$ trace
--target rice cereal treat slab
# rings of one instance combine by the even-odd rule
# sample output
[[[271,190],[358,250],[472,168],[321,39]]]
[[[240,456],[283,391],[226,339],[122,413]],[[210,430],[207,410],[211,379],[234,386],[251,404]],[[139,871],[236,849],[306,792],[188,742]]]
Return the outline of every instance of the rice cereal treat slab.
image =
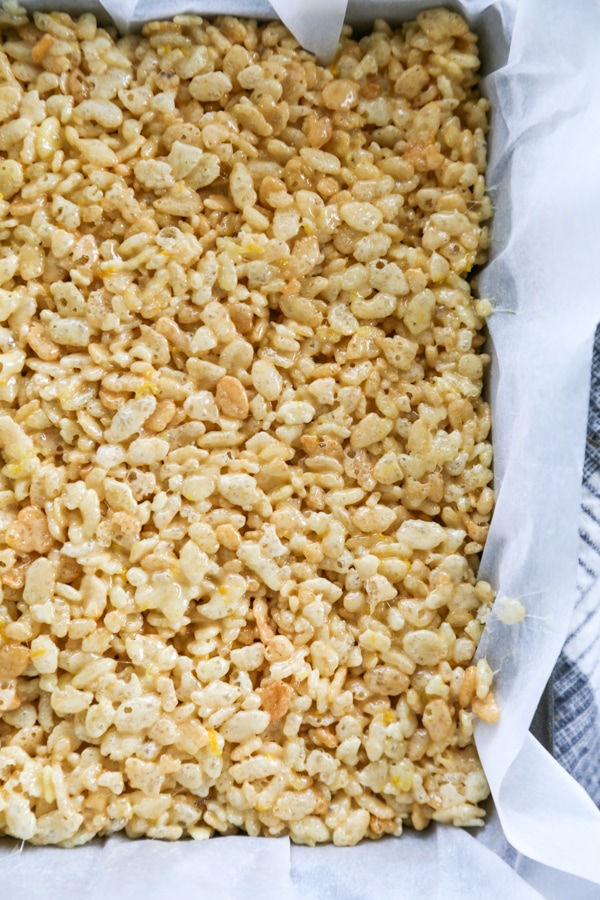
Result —
[[[493,504],[489,407],[481,400],[485,301],[474,301],[466,275],[485,258],[490,207],[484,185],[487,102],[477,94],[477,40],[460,16],[437,8],[394,31],[381,21],[360,41],[345,28],[335,63],[320,67],[280,24],[186,16],[146,25],[141,34],[120,38],[89,15],[32,14],[11,3],[0,14],[0,465],[0,832],[35,843],[74,846],[115,831],[167,840],[244,832],[343,845],[437,822],[480,825],[488,789],[472,741],[474,715],[491,722],[498,716],[489,664],[472,660],[494,593],[476,574]]]

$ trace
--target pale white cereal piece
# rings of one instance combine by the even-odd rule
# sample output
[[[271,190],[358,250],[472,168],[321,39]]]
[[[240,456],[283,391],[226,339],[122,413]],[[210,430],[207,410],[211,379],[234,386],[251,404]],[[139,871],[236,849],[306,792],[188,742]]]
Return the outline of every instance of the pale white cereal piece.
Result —
[[[462,37],[468,33],[469,29],[467,22],[457,13],[441,7],[439,8],[428,9],[419,13],[417,17],[417,22],[430,40],[437,43],[455,36]]]
[[[211,64],[208,47],[201,45],[199,46],[192,46],[186,54],[182,58],[178,60],[175,67],[178,74],[183,78],[190,79],[201,72],[209,70]]]
[[[368,262],[379,259],[386,256],[392,244],[392,240],[390,236],[380,232],[365,235],[357,242],[353,251],[353,255],[355,259],[361,262]]]
[[[439,698],[428,702],[423,711],[423,724],[431,740],[435,742],[448,741],[455,727],[452,718],[452,714],[448,705],[445,700]]]
[[[479,700],[483,700],[487,697],[493,682],[494,677],[493,670],[486,659],[482,658],[477,662],[476,671],[476,695]]]
[[[391,315],[395,312],[397,304],[396,296],[382,292],[380,292],[368,299],[355,298],[351,303],[351,311],[358,319],[382,319]]]
[[[80,226],[81,220],[80,209],[76,204],[62,197],[55,195],[53,199],[53,214],[57,222],[64,226],[69,231],[74,231]]]
[[[247,604],[243,600],[247,587],[246,580],[242,575],[228,574],[212,592],[208,603],[204,603],[201,608],[202,615],[206,618],[213,619],[220,619],[237,613],[244,614],[247,610]]]
[[[375,443],[381,441],[391,433],[393,426],[393,422],[383,418],[374,413],[368,413],[365,418],[353,427],[350,438],[350,443],[353,448],[358,449],[366,448]]]
[[[193,502],[199,502],[208,498],[214,492],[216,487],[214,478],[207,475],[191,475],[186,477],[183,481],[181,489],[182,496]]]
[[[228,741],[235,743],[241,743],[254,735],[260,734],[267,728],[270,723],[270,716],[268,712],[261,710],[250,710],[236,712],[221,728],[219,733]]]
[[[35,814],[30,810],[30,801],[22,794],[18,794],[11,792],[8,796],[8,800],[5,807],[4,812],[7,833],[11,836],[20,840],[30,840],[35,834],[37,827],[37,822]]]
[[[212,659],[200,661],[197,665],[195,669],[196,674],[200,681],[207,683],[222,679],[227,674],[231,664],[226,660],[219,657],[212,658]]]
[[[393,262],[382,265],[378,262],[377,264],[372,264],[368,266],[368,272],[369,284],[375,289],[398,296],[404,296],[410,291],[403,271],[398,264]]]
[[[380,345],[387,360],[390,364],[402,371],[407,371],[414,361],[418,351],[418,344],[396,334],[395,336],[386,338],[380,341]]]
[[[112,793],[116,795],[122,794],[124,790],[124,782],[123,773],[116,771],[104,771],[98,778],[98,785],[101,787],[105,787]]]
[[[409,679],[407,675],[392,666],[385,665],[369,670],[365,675],[365,683],[373,693],[392,696],[396,696],[405,691],[409,684]]]
[[[144,423],[156,409],[157,402],[155,397],[151,394],[139,398],[126,401],[115,414],[109,427],[105,432],[105,439],[110,443],[120,443],[139,431]]]
[[[428,682],[425,688],[425,694],[429,697],[440,697],[447,700],[450,694],[450,688],[442,679],[441,675],[434,675]]]
[[[407,519],[399,528],[397,534],[398,540],[404,542],[414,549],[421,550],[431,550],[440,545],[444,540],[446,536],[445,528],[437,523],[416,519]]]
[[[342,824],[335,828],[333,834],[333,843],[338,847],[352,847],[364,838],[367,832],[371,818],[366,809],[356,809],[346,815]]]
[[[236,162],[232,168],[229,181],[231,194],[233,201],[238,208],[242,210],[248,206],[255,206],[257,199],[257,195],[255,191],[251,174],[247,167],[242,162]]]
[[[142,732],[148,729],[158,720],[161,710],[160,697],[149,693],[136,698],[132,698],[122,702],[116,711],[115,720],[115,726],[119,732]]]
[[[328,318],[331,328],[337,333],[346,336],[354,335],[359,329],[359,321],[346,304],[333,304],[328,312]]]
[[[146,808],[149,816],[155,811],[151,803],[157,799],[151,795],[159,795],[165,777],[161,773],[159,766],[154,763],[135,758],[128,758],[125,762],[125,772],[130,785],[134,788],[149,796],[141,798],[137,805],[141,815],[143,808],[139,805],[145,801],[150,801]],[[154,814],[158,817],[158,811]]]
[[[381,505],[377,505],[374,507],[363,507],[357,511],[353,516],[353,523],[362,531],[368,533],[381,533],[387,530],[393,523],[396,519],[396,512],[388,507]]]
[[[369,202],[350,201],[343,204],[340,208],[340,213],[342,220],[351,227],[358,231],[363,232],[370,233],[374,231],[382,224],[383,218],[382,214],[378,208]]]
[[[295,791],[284,791],[280,794],[275,803],[273,809],[273,813],[284,822],[296,822],[312,814],[317,805],[317,798],[313,790],[309,789],[301,792]]]
[[[217,102],[222,100],[232,89],[232,84],[230,78],[223,72],[216,71],[195,76],[190,83],[189,88],[190,93],[193,98],[201,102]]]
[[[211,184],[220,175],[221,167],[219,157],[215,154],[203,152],[201,156],[192,169],[185,174],[184,179],[191,188],[198,190]],[[180,154],[176,158],[178,170],[181,170],[185,165]],[[169,158],[169,163],[173,166],[172,151]],[[187,145],[182,145],[189,149],[198,149],[192,148]],[[173,169],[174,178],[177,177]]]
[[[494,312],[494,308],[490,300],[486,298],[481,299],[477,300],[475,306],[477,314],[483,318],[489,317]]]
[[[422,629],[406,634],[403,640],[403,647],[408,656],[418,664],[431,666],[436,665],[445,657],[447,652],[446,645],[442,637],[435,632]]]
[[[229,475],[222,475],[217,478],[217,487],[222,496],[234,506],[239,506],[243,509],[250,510],[257,506],[262,501],[266,500],[266,496],[257,484],[256,480],[253,476],[245,474],[231,474]]]
[[[16,349],[0,355],[0,362],[2,377],[2,382],[0,389],[4,388],[6,390],[9,386],[11,382],[15,384],[14,376],[19,375],[22,371],[25,364],[25,354],[21,351]],[[0,396],[1,400],[11,401],[14,396]]]
[[[191,349],[194,354],[201,355],[203,352],[214,349],[217,345],[217,341],[215,336],[211,330],[206,326],[201,326],[195,333],[191,342]]]
[[[513,597],[501,596],[496,599],[494,606],[494,613],[504,624],[509,625],[519,624],[526,617],[526,608],[518,599]]]
[[[454,646],[453,655],[454,660],[458,663],[467,663],[472,660],[475,650],[475,644],[470,638],[464,637],[457,640]]]
[[[279,240],[287,241],[295,237],[298,233],[300,229],[300,214],[294,209],[289,209],[277,209],[274,214],[272,228],[274,237]]]
[[[136,588],[135,599],[136,604],[141,611],[152,609],[159,609],[172,627],[181,627],[183,617],[187,609],[189,601],[177,583],[159,583],[154,582],[147,584],[143,584]]]
[[[273,401],[277,399],[280,395],[283,387],[283,381],[281,376],[276,367],[268,360],[262,359],[258,359],[253,363],[251,373],[253,386],[266,400]]]
[[[402,480],[404,476],[397,454],[391,451],[389,451],[381,456],[373,468],[373,475],[380,484],[387,485],[392,485]]]
[[[287,425],[293,425],[306,424],[312,421],[315,414],[315,410],[313,405],[306,401],[300,401],[293,400],[283,403],[278,409],[276,415],[278,420],[282,421]]]
[[[206,154],[201,148],[178,141],[174,141],[169,154],[167,160],[171,168],[173,177],[176,181],[182,179],[189,175],[202,160]],[[218,162],[218,157],[215,157]]]
[[[206,390],[197,391],[189,395],[184,402],[183,409],[190,418],[201,421],[218,422],[220,417],[219,411],[213,395],[210,391]]]
[[[311,646],[311,658],[314,666],[322,676],[329,677],[334,674],[339,664],[339,657],[335,650],[331,645],[324,641],[314,641]]]
[[[241,783],[267,778],[271,776],[280,774],[284,767],[284,763],[280,760],[273,758],[268,758],[262,755],[257,755],[234,765],[230,769],[230,774],[234,781]]]
[[[129,485],[113,478],[105,478],[104,487],[105,498],[110,507],[114,510],[121,510],[131,515],[135,515],[137,511],[137,504]]]
[[[115,712],[113,705],[106,697],[101,697],[96,704],[90,706],[86,714],[85,723],[85,727],[87,732],[92,739],[99,739],[114,724]]]
[[[290,823],[290,834],[295,843],[311,846],[321,843],[325,843],[331,839],[331,834],[325,823],[318,816],[307,816],[300,821]]]
[[[117,467],[126,459],[126,450],[118,445],[111,445],[101,444],[96,451],[96,461],[99,466],[107,470]]]
[[[14,254],[10,254],[0,260],[0,285],[12,279],[17,269],[18,263],[18,257]]]
[[[77,149],[86,160],[91,163],[100,167],[108,168],[118,164],[118,157],[110,147],[100,139],[79,139],[76,144]]]
[[[138,438],[131,442],[128,448],[126,457],[128,462],[133,466],[146,465],[152,465],[164,459],[169,451],[170,447],[168,441],[156,438]]]
[[[89,324],[85,320],[71,317],[61,318],[55,316],[48,322],[48,328],[51,338],[58,344],[76,347],[85,347],[89,344],[90,336]]]
[[[26,603],[30,605],[47,602],[45,601],[52,599],[55,585],[55,568],[47,557],[39,557],[30,564],[27,570],[25,585],[23,591],[23,598]]]
[[[316,379],[308,387],[309,392],[315,397],[320,404],[333,405],[335,398],[337,384],[334,378],[328,377]]]
[[[135,665],[144,666],[156,666],[162,671],[173,669],[177,663],[178,655],[174,647],[164,643],[162,639],[154,635],[138,635],[126,639],[125,643],[128,655]]]
[[[88,709],[92,702],[93,698],[93,693],[89,691],[82,691],[78,690],[68,683],[64,688],[56,687],[52,693],[51,698],[51,704],[52,708],[58,715],[62,717],[82,712]]]
[[[354,561],[354,567],[361,578],[366,579],[372,577],[377,573],[380,562],[379,558],[373,554],[366,554],[361,557],[356,558]]]
[[[341,163],[337,156],[331,153],[321,150],[308,147],[303,147],[300,151],[301,156],[313,170],[321,173],[330,175],[339,173],[341,168]]]
[[[84,819],[82,815],[71,810],[64,812],[57,810],[42,815],[37,819],[36,830],[31,842],[35,844],[59,844],[72,839],[83,823]]]
[[[0,289],[0,322],[5,322],[15,311],[18,307],[21,299],[16,291],[4,290]]]
[[[253,90],[258,87],[260,83],[264,80],[265,76],[263,68],[258,64],[247,66],[237,74],[239,84],[245,89],[249,90]]]
[[[243,562],[262,579],[267,586],[273,590],[279,590],[290,570],[280,566],[273,560],[265,559],[260,544],[258,543],[246,540],[241,545],[236,554],[238,558]]]
[[[61,145],[61,128],[59,120],[56,117],[52,116],[44,120],[38,128],[35,140],[35,146],[37,154],[40,159],[48,159],[52,157],[56,151],[60,149]]]
[[[391,639],[386,635],[381,632],[369,628],[359,635],[359,643],[364,649],[380,653],[388,650],[391,646]]]
[[[434,293],[430,290],[426,289],[413,297],[409,302],[404,317],[404,322],[411,333],[415,335],[419,334],[431,325],[431,318],[435,308],[436,302]]]
[[[165,190],[171,187],[175,182],[169,163],[158,160],[141,160],[134,168],[135,176],[142,186],[148,190]]]
[[[432,227],[446,233],[451,236],[460,235],[471,230],[473,227],[467,216],[457,210],[434,213],[429,220]]]
[[[74,108],[73,113],[76,118],[82,121],[94,121],[107,130],[114,130],[119,128],[123,121],[123,114],[119,106],[109,100],[95,99],[90,99],[84,101]]]
[[[21,103],[22,93],[17,85],[6,84],[0,87],[0,122],[3,122],[17,112]]]
[[[31,642],[31,659],[36,670],[41,674],[48,674],[56,671],[58,663],[58,648],[50,636],[44,635],[40,635]]]
[[[248,646],[232,650],[230,654],[230,658],[233,665],[237,668],[244,671],[252,671],[257,669],[263,664],[265,648],[261,643],[255,643]]]
[[[336,750],[336,758],[341,762],[349,766],[355,766],[358,762],[358,754],[361,747],[361,739],[357,736],[351,736],[342,740]]]
[[[200,583],[207,573],[213,569],[211,562],[207,554],[195,543],[196,537],[191,528],[190,531],[190,536],[192,540],[186,541],[180,552],[180,558],[181,570],[185,578],[192,583]]]
[[[398,592],[384,575],[378,574],[366,580],[365,586],[368,596],[373,604],[377,604],[390,601],[396,597]]]

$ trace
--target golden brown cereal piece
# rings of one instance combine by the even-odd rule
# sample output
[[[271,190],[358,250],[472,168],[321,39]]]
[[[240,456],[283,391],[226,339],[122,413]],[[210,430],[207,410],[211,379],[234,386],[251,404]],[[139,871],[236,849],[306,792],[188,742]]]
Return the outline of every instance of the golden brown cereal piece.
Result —
[[[216,389],[216,402],[219,408],[224,415],[237,419],[245,419],[248,415],[249,408],[247,395],[245,389],[239,380],[232,376],[225,376],[217,382]]]
[[[144,425],[145,430],[150,432],[157,433],[162,432],[169,424],[175,415],[176,411],[176,407],[172,400],[165,400],[158,403],[154,412],[146,421]]]
[[[238,304],[231,304],[229,307],[229,314],[233,322],[240,334],[246,334],[251,330],[253,323],[254,315],[251,307],[240,303]]]
[[[21,558],[7,571],[2,576],[2,584],[9,588],[22,589],[25,583],[27,569],[33,559],[32,554],[27,554]]]
[[[17,682],[14,680],[0,683],[0,713],[7,712],[18,709],[21,705],[21,701],[16,691]]]
[[[40,359],[51,362],[57,360],[60,355],[60,348],[49,336],[46,330],[41,325],[34,323],[29,328],[27,340],[28,344]]]
[[[68,584],[72,583],[82,576],[83,572],[83,568],[77,561],[62,554],[59,557],[56,573],[56,581]]]
[[[431,810],[428,807],[418,803],[414,803],[411,812],[411,822],[416,831],[420,831],[427,827],[427,826],[431,820],[431,815],[427,813]]]
[[[30,653],[28,648],[24,646],[16,644],[9,644],[0,648],[0,684],[16,679],[23,673],[29,664]]]
[[[302,447],[308,456],[321,456],[330,457],[340,462],[344,461],[344,456],[343,449],[339,441],[326,436],[320,437],[313,435],[303,435],[300,440]]]
[[[7,528],[5,534],[6,545],[21,553],[46,553],[53,546],[53,539],[49,531],[46,516],[42,510],[32,506],[28,506],[20,510],[16,519]]]
[[[492,691],[490,691],[484,700],[474,699],[472,702],[471,707],[474,714],[485,722],[492,723],[498,721],[500,714],[500,709]]]
[[[293,689],[290,685],[283,682],[275,682],[257,691],[261,697],[261,705],[269,714],[271,722],[276,722],[283,718],[289,710],[294,693]]]
[[[470,666],[466,669],[459,692],[458,700],[461,707],[464,708],[470,705],[475,697],[476,687],[476,666]]]
[[[89,87],[84,74],[78,67],[74,67],[69,72],[67,78],[67,86],[68,90],[72,95],[75,103],[81,103],[89,97]]]
[[[38,64],[42,62],[44,58],[55,42],[55,37],[47,32],[36,44],[31,50],[31,55],[33,62]]]

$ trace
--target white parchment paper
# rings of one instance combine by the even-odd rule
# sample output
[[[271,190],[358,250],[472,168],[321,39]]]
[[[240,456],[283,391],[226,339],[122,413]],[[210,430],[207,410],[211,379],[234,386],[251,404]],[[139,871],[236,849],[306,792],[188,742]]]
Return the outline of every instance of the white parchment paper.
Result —
[[[286,839],[219,838],[200,844],[185,842],[174,845],[113,837],[73,850],[23,847],[12,841],[0,842],[0,895],[8,900],[150,899],[171,896],[232,898],[366,900],[436,900],[531,900],[536,897],[583,900],[600,897],[600,813],[584,792],[528,733],[529,723],[566,636],[575,595],[579,508],[593,334],[600,317],[600,291],[596,274],[599,237],[600,168],[596,161],[600,135],[600,57],[595,50],[600,30],[600,6],[582,0],[466,0],[450,4],[468,17],[481,36],[486,91],[494,106],[488,181],[495,207],[491,261],[479,279],[480,294],[492,298],[496,310],[489,323],[494,364],[489,385],[493,407],[497,505],[481,571],[493,581],[500,597],[518,598],[527,610],[523,622],[508,626],[493,614],[480,647],[495,668],[502,716],[497,726],[480,725],[476,739],[494,797],[486,827],[475,837],[463,830],[439,827],[350,849],[291,847]],[[326,58],[338,39],[345,0],[162,0],[104,0],[103,6],[121,28],[134,28],[146,20],[192,10],[206,15],[221,12],[265,18],[278,14],[306,46]],[[348,20],[362,26],[381,16],[395,23],[434,3],[416,0],[349,0]],[[33,8],[98,8],[98,3],[46,0],[24,3]]]

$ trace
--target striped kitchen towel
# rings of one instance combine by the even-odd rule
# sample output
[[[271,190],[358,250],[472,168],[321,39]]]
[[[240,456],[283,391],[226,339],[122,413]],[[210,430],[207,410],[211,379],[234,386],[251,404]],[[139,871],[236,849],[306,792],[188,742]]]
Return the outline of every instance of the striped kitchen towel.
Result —
[[[578,580],[578,593],[569,636],[553,673],[554,701],[554,755],[600,806],[600,325],[596,332],[592,368],[590,403],[588,418],[587,442],[583,477]]]

